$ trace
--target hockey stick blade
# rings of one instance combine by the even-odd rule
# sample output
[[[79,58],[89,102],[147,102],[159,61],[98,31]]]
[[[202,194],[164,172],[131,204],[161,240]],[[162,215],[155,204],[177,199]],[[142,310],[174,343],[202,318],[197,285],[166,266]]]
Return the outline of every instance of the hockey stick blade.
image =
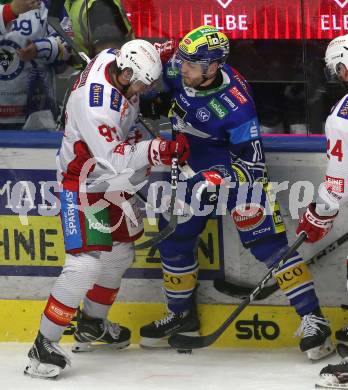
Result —
[[[195,337],[177,334],[174,335],[169,338],[168,342],[174,349],[194,349],[206,347],[210,345],[216,341],[230,325],[249,304],[249,303],[253,301],[257,295],[261,292],[265,285],[281,267],[293,254],[305,240],[307,236],[303,231],[292,246],[281,256],[273,267],[267,273],[250,295],[245,298],[225,321],[212,333],[208,335]]]
[[[235,298],[243,299],[245,296],[249,295],[256,286],[248,285],[232,281],[228,281],[221,279],[216,279],[213,283],[216,290],[220,292]],[[315,263],[320,259],[324,257],[335,250],[344,243],[348,241],[348,233],[346,233],[335,241],[304,262],[308,265]],[[279,289],[278,283],[272,283],[274,284],[265,287],[255,300],[262,300],[266,299]]]
[[[213,282],[214,288],[221,293],[228,295],[235,298],[242,299],[251,294],[251,293],[255,288],[257,286],[239,284],[238,282],[228,281],[221,279],[215,279]],[[268,297],[278,290],[278,285],[275,283],[265,287],[255,299],[257,301],[266,299]]]

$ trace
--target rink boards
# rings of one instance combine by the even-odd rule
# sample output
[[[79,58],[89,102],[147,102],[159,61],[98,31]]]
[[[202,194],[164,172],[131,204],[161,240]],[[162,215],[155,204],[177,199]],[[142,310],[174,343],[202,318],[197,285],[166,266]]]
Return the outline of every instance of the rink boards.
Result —
[[[53,193],[55,177],[55,149],[0,148],[0,285],[1,309],[8,321],[0,325],[0,341],[31,341],[37,329],[42,309],[54,279],[59,273],[64,261],[64,251],[60,224],[56,208],[46,209],[50,199],[45,196],[46,189],[50,187]],[[265,272],[264,266],[257,263],[239,243],[236,231],[228,217],[211,219],[199,242],[198,255],[201,268],[198,298],[202,320],[202,333],[208,333],[220,324],[229,314],[238,300],[219,293],[212,287],[212,280],[217,277],[237,278],[250,283],[259,281]],[[136,252],[136,260],[133,266],[127,273],[119,294],[120,303],[112,309],[112,318],[130,327],[133,331],[133,342],[138,342],[138,327],[156,318],[164,312],[161,277],[160,259],[157,251],[150,249]],[[249,307],[216,345],[242,347],[274,347],[296,345],[297,341],[292,336],[299,324],[298,319],[279,292],[261,303],[266,306]],[[339,328],[345,322],[344,313],[338,306],[346,302],[345,277],[345,260],[348,249],[347,244],[312,267],[320,300],[333,324],[333,329]],[[289,189],[295,181],[312,179],[315,187],[322,181],[325,168],[325,155],[321,153],[302,153],[272,152],[267,155],[272,180],[280,182],[285,180],[290,182]],[[28,219],[20,221],[15,212],[16,199],[11,196],[15,184],[21,181],[33,183],[27,187],[31,195],[32,208],[28,212]],[[320,243],[313,246],[306,245],[299,251],[307,258],[347,231],[346,219],[347,212],[345,207],[340,214],[332,233]],[[294,230],[297,223],[288,201],[289,190],[279,194],[283,215],[288,229],[290,242],[294,239]],[[156,233],[156,227],[148,225],[146,229],[147,238]]]
[[[216,342],[213,347],[254,348],[275,348],[297,346],[300,340],[294,334],[301,323],[292,308],[284,306],[249,306]],[[25,342],[31,342],[36,336],[41,315],[45,305],[45,301],[13,300],[2,300],[0,305],[3,317],[7,320],[0,322],[0,342],[16,341]],[[139,332],[140,327],[165,314],[165,308],[163,304],[155,303],[132,303],[120,302],[112,307],[109,319],[128,327],[132,332],[132,343],[138,343],[140,339]],[[236,305],[206,304],[200,304],[198,309],[201,322],[201,334],[209,334],[218,327],[230,314],[236,307]],[[337,329],[348,322],[348,313],[338,308],[327,307],[322,310],[329,320],[333,329]],[[72,336],[63,336],[63,342],[72,342]]]

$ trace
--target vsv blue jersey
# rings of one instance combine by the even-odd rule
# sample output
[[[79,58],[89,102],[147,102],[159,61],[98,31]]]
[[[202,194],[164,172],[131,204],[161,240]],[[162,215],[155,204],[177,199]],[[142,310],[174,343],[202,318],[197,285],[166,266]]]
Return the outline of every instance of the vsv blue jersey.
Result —
[[[264,163],[264,158],[260,136],[260,127],[249,86],[243,77],[234,69],[225,64],[221,70],[222,76],[222,83],[218,88],[207,90],[197,90],[184,85],[180,74],[168,63],[164,70],[164,80],[173,97],[174,101],[170,114],[174,129],[184,132],[189,140],[191,153],[188,162],[195,171],[206,169],[214,165],[221,165],[230,166],[233,161],[240,160],[251,165]]]

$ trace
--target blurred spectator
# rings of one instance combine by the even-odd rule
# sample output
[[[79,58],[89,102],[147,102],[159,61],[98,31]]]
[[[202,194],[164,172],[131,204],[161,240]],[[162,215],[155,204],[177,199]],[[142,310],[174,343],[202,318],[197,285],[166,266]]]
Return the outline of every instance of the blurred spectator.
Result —
[[[11,3],[0,5],[0,129],[38,129],[55,127],[54,118],[57,113],[55,94],[55,66],[67,60],[70,55],[67,45],[63,41],[47,24],[47,8],[45,2],[37,0],[13,0]],[[71,25],[67,16],[63,14],[61,18],[62,27],[66,30],[71,30]]]
[[[125,12],[121,0],[66,0],[65,5],[66,10],[72,23],[72,27],[74,32],[74,39],[82,50],[92,58],[103,49],[112,47],[117,48],[121,47],[125,42],[134,38],[134,36],[131,25]]]
[[[121,0],[65,0],[65,8],[71,22],[74,38],[79,48],[92,58],[101,51],[107,48],[120,48],[125,42],[134,38],[132,27],[125,12]],[[65,123],[65,107],[74,82],[78,76],[76,72],[71,74],[66,83],[62,83],[63,89],[59,91],[63,101],[61,105],[56,127],[60,131],[64,131]]]

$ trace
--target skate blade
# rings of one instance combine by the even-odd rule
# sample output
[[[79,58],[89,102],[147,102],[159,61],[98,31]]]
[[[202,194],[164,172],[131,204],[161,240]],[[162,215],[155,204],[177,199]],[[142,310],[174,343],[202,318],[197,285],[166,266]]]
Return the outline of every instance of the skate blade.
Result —
[[[74,353],[87,352],[91,352],[95,350],[110,349],[121,349],[125,348],[130,345],[130,340],[126,340],[126,341],[118,343],[97,343],[85,342],[86,343],[79,342],[75,342],[75,343],[72,347],[72,352]]]
[[[323,345],[305,351],[307,355],[308,358],[313,361],[317,361],[322,359],[334,353],[335,351],[335,347],[332,342],[329,336],[325,341]]]
[[[34,359],[30,359],[30,360],[24,371],[24,374],[34,378],[53,380],[57,379],[62,371],[61,367],[56,366],[54,365],[41,363],[38,361]]]
[[[321,375],[319,380],[315,385],[316,388],[327,389],[348,389],[348,383],[344,384],[339,383],[339,382],[335,375],[325,374]]]
[[[152,338],[142,337],[139,346],[144,349],[169,349],[173,348],[169,345],[168,340],[171,335],[170,336],[162,338]],[[198,331],[195,331],[191,332],[187,332],[179,333],[177,334],[192,336],[200,336],[200,332]],[[191,350],[180,349],[180,353],[188,352]]]

